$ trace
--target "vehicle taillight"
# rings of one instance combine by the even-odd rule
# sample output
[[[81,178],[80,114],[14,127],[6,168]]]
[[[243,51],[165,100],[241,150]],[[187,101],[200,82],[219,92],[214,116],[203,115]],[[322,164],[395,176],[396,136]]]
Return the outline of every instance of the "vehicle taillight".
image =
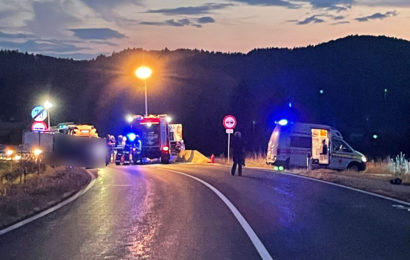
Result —
[[[169,151],[169,147],[167,146],[165,146],[161,149],[164,151]]]

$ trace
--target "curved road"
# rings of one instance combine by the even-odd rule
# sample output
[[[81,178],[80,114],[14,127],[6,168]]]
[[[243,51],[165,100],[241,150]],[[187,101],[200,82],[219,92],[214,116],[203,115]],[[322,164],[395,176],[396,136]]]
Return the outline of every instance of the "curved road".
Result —
[[[206,186],[191,178],[176,173],[175,171],[191,175],[209,183],[220,191],[233,203],[250,225],[274,259],[410,259],[410,211],[406,205],[397,206],[398,203],[330,185],[282,174],[275,174],[266,170],[244,169],[244,177],[231,177],[227,167],[214,165],[177,165],[156,165],[117,167],[111,166],[99,171],[99,176],[94,187],[76,201],[47,216],[0,237],[0,259],[133,259],[137,258],[164,259],[259,259],[259,255],[246,233],[222,200]]]

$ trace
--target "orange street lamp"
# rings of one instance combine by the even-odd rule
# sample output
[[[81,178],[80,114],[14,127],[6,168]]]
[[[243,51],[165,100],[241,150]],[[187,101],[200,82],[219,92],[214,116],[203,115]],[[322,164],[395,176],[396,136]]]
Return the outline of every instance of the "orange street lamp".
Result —
[[[148,112],[147,95],[147,79],[151,76],[152,72],[152,71],[149,67],[145,66],[142,66],[136,69],[138,70],[135,71],[135,75],[139,78],[143,80],[144,80],[145,92],[145,116],[148,116]]]

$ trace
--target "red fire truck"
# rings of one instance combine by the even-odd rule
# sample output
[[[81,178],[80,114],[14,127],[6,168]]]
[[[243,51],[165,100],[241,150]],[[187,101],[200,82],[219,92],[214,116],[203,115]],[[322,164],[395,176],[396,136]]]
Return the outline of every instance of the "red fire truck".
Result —
[[[141,156],[143,160],[160,159],[161,163],[169,163],[170,159],[170,145],[168,125],[167,118],[167,114],[161,115],[150,115],[145,117],[143,116],[134,116],[134,120],[131,124],[131,131],[134,131],[135,135],[139,137],[141,141],[142,147],[142,152]]]

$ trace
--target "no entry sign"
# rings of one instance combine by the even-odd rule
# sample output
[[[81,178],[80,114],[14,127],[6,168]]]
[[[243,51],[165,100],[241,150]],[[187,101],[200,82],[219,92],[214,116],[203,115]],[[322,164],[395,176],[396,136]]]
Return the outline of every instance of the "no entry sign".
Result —
[[[33,132],[39,132],[46,131],[47,129],[47,124],[41,121],[35,121],[32,125],[31,129],[32,129]]]
[[[237,123],[237,121],[235,117],[231,115],[228,115],[224,117],[223,121],[223,125],[225,128],[226,129],[234,129],[236,127]]]

